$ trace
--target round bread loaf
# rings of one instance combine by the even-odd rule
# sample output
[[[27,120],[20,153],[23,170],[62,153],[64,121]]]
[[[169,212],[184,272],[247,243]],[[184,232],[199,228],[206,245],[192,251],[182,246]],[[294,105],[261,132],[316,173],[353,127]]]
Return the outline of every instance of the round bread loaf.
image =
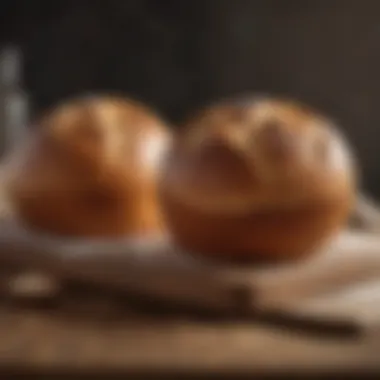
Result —
[[[331,120],[296,102],[269,98],[258,98],[254,100],[221,102],[201,111],[187,122],[167,159],[160,186],[160,192],[167,221],[175,240],[183,247],[193,252],[216,258],[225,258],[239,261],[274,260],[296,258],[307,254],[331,237],[344,225],[351,210],[356,191],[356,170],[351,151]]]
[[[171,143],[171,136],[164,122],[148,108],[136,102],[118,97],[95,96],[76,99],[60,105],[40,119],[35,128],[23,145],[18,147],[12,156],[8,165],[8,190],[20,218],[28,226],[51,234],[78,237],[113,237],[161,233],[163,227],[162,216],[157,197],[157,181],[160,171],[162,159]]]

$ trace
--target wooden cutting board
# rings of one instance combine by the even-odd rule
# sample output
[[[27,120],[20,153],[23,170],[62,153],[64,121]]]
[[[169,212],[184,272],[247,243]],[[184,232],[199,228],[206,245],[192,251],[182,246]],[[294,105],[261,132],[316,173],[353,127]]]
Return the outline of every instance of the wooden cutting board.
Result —
[[[122,292],[125,296],[138,295],[188,309],[208,311],[216,314],[245,317],[260,314],[275,315],[295,321],[307,321],[324,325],[349,326],[365,331],[368,326],[380,324],[380,255],[380,235],[353,231],[343,233],[326,247],[305,260],[285,265],[262,267],[233,267],[203,260],[181,251],[171,243],[169,239],[159,238],[144,240],[104,242],[100,241],[63,241],[32,234],[15,223],[3,222],[0,229],[0,259],[4,265],[15,264],[24,275],[34,273],[34,282],[37,274],[43,276],[53,284],[65,287],[65,282],[73,280],[113,291]],[[3,283],[9,293],[17,291],[17,282],[8,280]],[[60,288],[55,286],[53,292]]]

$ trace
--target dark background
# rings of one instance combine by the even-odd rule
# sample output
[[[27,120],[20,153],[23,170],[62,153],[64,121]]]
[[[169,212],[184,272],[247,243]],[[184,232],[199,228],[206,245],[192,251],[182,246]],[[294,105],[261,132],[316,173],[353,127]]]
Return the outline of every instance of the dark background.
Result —
[[[380,111],[380,1],[374,0],[114,0],[44,0],[3,0],[0,11],[1,42],[18,42],[26,58],[24,84],[30,95],[34,112],[38,113],[66,97],[90,91],[121,91],[151,104],[172,121],[178,121],[198,106],[218,98],[242,92],[262,92],[280,95],[289,95],[319,108],[339,121],[358,153],[363,170],[364,186],[380,199],[380,178],[378,170]]]

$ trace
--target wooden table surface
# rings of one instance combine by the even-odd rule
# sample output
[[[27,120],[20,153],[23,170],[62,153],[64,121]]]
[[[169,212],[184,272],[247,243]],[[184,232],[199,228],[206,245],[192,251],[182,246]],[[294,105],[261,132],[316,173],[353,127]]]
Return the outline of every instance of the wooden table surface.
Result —
[[[259,318],[244,321],[219,319],[186,313],[161,312],[162,306],[139,307],[123,293],[122,295],[110,290],[92,288],[82,284],[77,288],[69,289],[61,295],[43,302],[16,300],[0,293],[0,379],[7,378],[6,373],[30,374],[37,373],[37,379],[75,378],[76,374],[88,374],[89,378],[108,378],[113,373],[154,378],[161,375],[165,378],[184,378],[189,375],[207,378],[236,378],[237,374],[254,375],[282,375],[290,373],[308,377],[334,373],[347,374],[380,371],[379,353],[380,349],[380,318],[372,318],[357,335],[353,334],[343,335],[329,332],[327,328],[313,330],[301,328],[300,323],[286,324]],[[362,309],[367,308],[371,315],[380,308],[369,308],[368,302],[375,305],[378,298],[369,297]],[[349,305],[360,305],[359,299],[350,297]]]
[[[379,357],[380,345],[380,330],[376,328],[361,336],[345,337],[333,337],[312,335],[282,327],[264,326],[257,322],[193,320],[185,316],[151,316],[130,310],[118,315],[107,313],[105,308],[87,308],[84,313],[73,313],[59,309],[37,309],[6,305],[1,307],[0,318],[0,369],[44,373],[59,373],[63,371],[72,373],[87,373],[107,374],[112,373],[165,375],[167,379],[170,373],[207,375],[218,374],[222,377],[245,373],[283,374],[289,372],[303,374],[367,371],[380,369]]]
[[[334,373],[351,374],[359,372],[380,371],[379,353],[380,349],[380,323],[370,323],[359,335],[343,336],[313,333],[299,328],[265,322],[259,319],[247,321],[206,319],[182,313],[148,313],[133,306],[126,298],[122,301],[109,295],[96,293],[91,294],[84,293],[77,297],[69,293],[62,298],[55,299],[40,307],[35,302],[31,305],[9,302],[0,293],[0,379],[6,378],[5,373],[38,374],[37,379],[59,379],[58,374],[68,374],[66,378],[74,379],[77,374],[88,374],[94,379],[95,375],[108,379],[112,373],[156,378],[160,375],[164,378],[185,378],[186,373],[205,378],[235,378],[239,374],[250,374],[283,375],[289,373],[298,374],[302,378]],[[373,252],[368,257],[369,264],[380,260],[372,261]],[[378,266],[370,264],[376,269],[373,274],[378,274]],[[353,265],[347,267],[351,272]]]

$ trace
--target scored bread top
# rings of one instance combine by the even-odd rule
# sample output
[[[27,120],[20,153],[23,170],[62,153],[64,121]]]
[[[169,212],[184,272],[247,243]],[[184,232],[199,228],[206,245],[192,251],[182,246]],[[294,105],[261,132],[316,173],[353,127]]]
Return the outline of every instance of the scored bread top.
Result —
[[[299,103],[286,100],[267,98],[258,98],[235,101],[224,101],[202,110],[185,123],[178,139],[174,146],[167,163],[162,182],[162,189],[180,201],[204,211],[224,213],[241,213],[278,208],[290,208],[295,206],[337,200],[341,196],[354,191],[356,180],[356,170],[352,152],[345,139],[331,120]]]
[[[159,117],[146,107],[137,102],[117,97],[107,96],[91,96],[72,100],[56,107],[39,120],[36,128],[21,146],[12,155],[8,164],[10,176],[18,183],[22,181],[22,190],[40,190],[45,187],[50,190],[74,189],[91,183],[115,186],[121,181],[150,179],[158,174],[163,157],[171,142],[170,133]]]

